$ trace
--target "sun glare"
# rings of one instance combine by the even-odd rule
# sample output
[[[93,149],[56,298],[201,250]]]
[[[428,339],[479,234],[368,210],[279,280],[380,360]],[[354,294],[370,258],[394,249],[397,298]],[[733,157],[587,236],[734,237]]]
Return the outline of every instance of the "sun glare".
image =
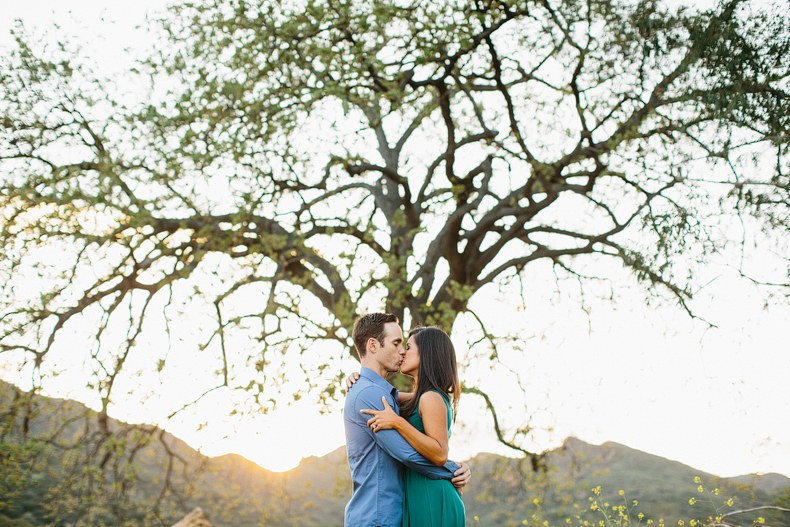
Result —
[[[315,409],[309,402],[304,401],[287,408],[282,408],[264,417],[253,418],[231,431],[221,426],[209,427],[219,432],[224,429],[225,433],[219,433],[209,441],[203,442],[202,453],[213,456],[229,453],[237,453],[270,471],[283,472],[297,467],[304,456],[309,455],[322,456],[336,449],[344,443],[344,436],[342,414],[339,408],[328,414],[317,416]],[[321,437],[321,442],[316,446],[316,437]]]

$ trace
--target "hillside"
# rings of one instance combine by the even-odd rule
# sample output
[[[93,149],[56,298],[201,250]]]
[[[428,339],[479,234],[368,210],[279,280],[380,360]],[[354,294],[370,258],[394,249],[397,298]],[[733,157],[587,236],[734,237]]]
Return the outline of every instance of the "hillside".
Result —
[[[565,525],[568,517],[574,526],[585,520],[601,520],[589,508],[590,489],[601,485],[600,503],[639,503],[633,514],[642,513],[657,524],[662,517],[668,525],[677,525],[677,519],[705,518],[713,512],[713,505],[703,501],[706,496],[714,498],[717,505],[735,495],[735,509],[770,504],[777,490],[790,487],[790,478],[777,474],[720,479],[685,465],[614,443],[591,445],[574,438],[567,438],[562,447],[547,454],[548,472],[535,474],[528,463],[483,452],[468,461],[473,471],[473,481],[463,496],[469,525],[511,526],[522,525],[522,521],[548,520],[552,525]],[[325,456],[305,458],[296,469],[283,473],[271,472],[235,454],[207,459],[167,433],[162,435],[162,442],[195,465],[184,481],[194,482],[194,488],[186,485],[183,497],[163,519],[164,524],[198,506],[203,508],[217,527],[290,526],[342,526],[344,507],[350,496],[350,478],[344,447]],[[1,487],[7,495],[0,495],[0,503],[11,497],[11,505],[0,509],[0,513],[16,521],[8,524],[0,515],[0,525],[36,526],[48,523],[42,506],[60,482],[59,461],[49,456],[48,463],[34,470],[30,481],[15,498],[9,495],[7,484]],[[28,427],[42,438],[57,424],[62,426],[64,414],[73,417],[63,433],[74,435],[91,427],[86,423],[96,415],[75,402],[38,398],[38,414]],[[139,460],[131,509],[137,504],[140,513],[129,517],[145,526],[143,510],[161,490],[161,474],[166,459],[157,442],[152,442]],[[708,489],[718,488],[723,492],[718,496],[697,493],[694,477],[700,477]],[[696,505],[688,505],[692,496],[699,501]],[[618,490],[625,490],[626,496],[618,496]],[[748,517],[741,525],[752,525]],[[8,398],[2,400],[6,409]]]
[[[545,474],[534,474],[529,463],[482,452],[468,461],[475,476],[464,497],[469,525],[478,525],[472,520],[477,515],[480,525],[502,526],[522,525],[522,521],[531,519],[536,509],[532,500],[541,498],[543,517],[556,525],[565,524],[565,519],[579,513],[570,504],[563,508],[561,502],[569,500],[588,508],[591,487],[602,486],[601,501],[616,504],[639,502],[634,515],[640,512],[657,524],[662,517],[668,525],[677,525],[677,519],[705,518],[714,512],[712,506],[702,501],[707,494],[699,494],[694,479],[698,475],[709,489],[720,488],[719,505],[734,495],[736,504],[728,510],[770,504],[777,489],[790,487],[790,478],[777,474],[721,479],[688,466],[611,442],[597,446],[569,437],[560,449],[549,453],[547,462],[551,469]],[[344,507],[349,497],[350,481],[345,449],[341,447],[327,456],[305,458],[297,468],[285,473],[272,473],[239,456],[225,456],[212,460],[212,466],[219,471],[217,481],[242,492],[234,497],[241,502],[236,510],[228,515],[226,503],[228,496],[212,498],[209,515],[219,527],[255,526],[254,518],[265,519],[268,525],[342,526]],[[699,502],[692,506],[687,502],[693,497]],[[618,495],[619,489],[627,492],[625,498]],[[586,518],[598,520],[592,513]]]
[[[657,524],[662,517],[667,525],[677,525],[677,520],[705,519],[714,512],[714,505],[721,507],[726,499],[736,496],[733,507],[722,507],[726,511],[772,503],[777,489],[790,486],[790,478],[777,474],[757,476],[747,475],[729,479],[719,478],[680,463],[611,442],[599,446],[588,444],[576,438],[567,438],[562,447],[547,454],[548,473],[535,475],[526,463],[489,454],[479,454],[469,461],[474,471],[476,484],[471,486],[464,499],[469,517],[478,516],[482,525],[517,525],[536,514],[554,524],[565,524],[569,517],[577,525],[576,515],[597,523],[603,517],[589,510],[591,489],[600,485],[602,493],[594,498],[601,504],[624,505],[634,507],[632,515],[645,514],[643,522],[651,519]],[[717,488],[722,492],[717,496],[698,492],[694,477],[699,477],[709,491]],[[536,498],[541,499],[539,508],[532,501]],[[696,498],[697,504],[689,505],[690,498]],[[715,503],[704,502],[710,497]],[[747,517],[744,524],[752,525]],[[619,495],[620,490],[626,491],[624,496]],[[633,506],[634,499],[639,505]]]
[[[210,461],[179,439],[151,425],[129,424],[100,416],[94,411],[76,401],[29,395],[6,383],[0,382],[0,515],[0,526],[26,524],[9,522],[3,516],[15,520],[23,520],[31,525],[149,525],[154,521],[166,524],[183,516],[183,508],[189,503],[192,482],[199,481]]]

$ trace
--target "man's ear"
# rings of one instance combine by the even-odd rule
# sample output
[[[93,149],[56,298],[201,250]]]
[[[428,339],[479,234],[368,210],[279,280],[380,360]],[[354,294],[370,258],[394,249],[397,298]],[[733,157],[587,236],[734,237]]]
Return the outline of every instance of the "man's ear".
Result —
[[[378,343],[376,339],[374,338],[370,338],[367,342],[367,353],[372,353],[376,354],[377,348],[376,344]]]

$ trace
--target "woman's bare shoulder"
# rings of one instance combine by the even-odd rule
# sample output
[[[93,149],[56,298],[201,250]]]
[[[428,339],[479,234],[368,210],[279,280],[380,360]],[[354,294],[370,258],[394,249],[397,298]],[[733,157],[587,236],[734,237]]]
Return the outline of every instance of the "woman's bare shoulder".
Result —
[[[442,395],[435,391],[429,391],[422,394],[419,403],[421,410],[423,407],[430,408],[441,408],[445,409],[446,405],[445,401]]]

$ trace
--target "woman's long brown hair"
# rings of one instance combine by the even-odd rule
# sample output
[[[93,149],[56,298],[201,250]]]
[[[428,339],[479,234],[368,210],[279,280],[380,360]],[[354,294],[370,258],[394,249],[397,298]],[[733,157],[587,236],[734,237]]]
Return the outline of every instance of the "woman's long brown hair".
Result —
[[[417,410],[420,397],[426,392],[435,390],[442,394],[447,400],[452,400],[453,410],[453,421],[455,421],[460,390],[455,351],[449,336],[442,330],[433,326],[413,328],[410,332],[410,339],[413,335],[419,351],[419,361],[417,381],[413,398],[408,401],[401,406],[401,416],[407,418]]]

